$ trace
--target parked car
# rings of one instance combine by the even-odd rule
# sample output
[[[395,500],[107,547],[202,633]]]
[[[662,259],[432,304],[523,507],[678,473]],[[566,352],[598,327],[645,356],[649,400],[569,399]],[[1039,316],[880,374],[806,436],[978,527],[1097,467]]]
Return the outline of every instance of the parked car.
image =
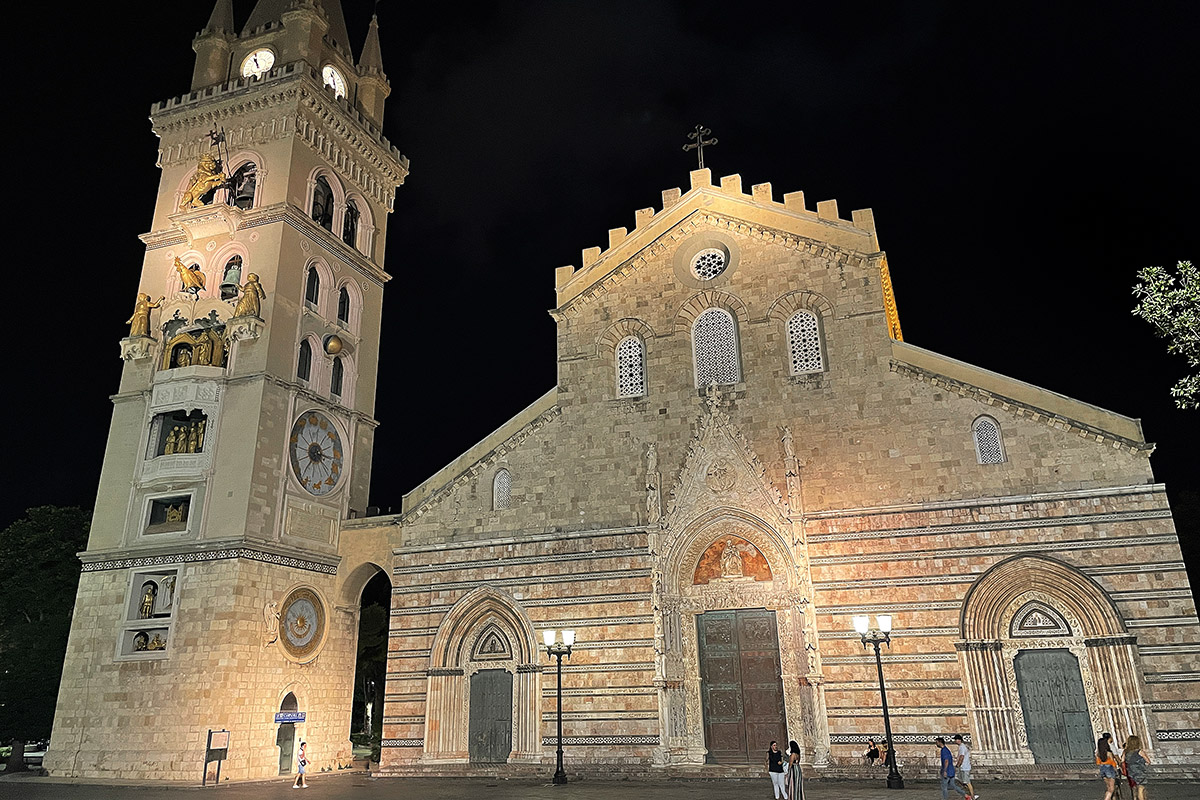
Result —
[[[48,740],[44,740],[37,742],[29,743],[25,745],[24,759],[27,766],[41,766],[49,744]]]

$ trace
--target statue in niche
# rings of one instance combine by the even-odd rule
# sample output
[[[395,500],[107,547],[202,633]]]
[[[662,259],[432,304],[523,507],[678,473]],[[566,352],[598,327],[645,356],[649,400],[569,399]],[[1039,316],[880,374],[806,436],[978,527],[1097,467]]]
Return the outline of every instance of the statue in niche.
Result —
[[[205,287],[206,280],[204,273],[201,272],[198,265],[187,266],[176,256],[174,260],[174,266],[181,281],[182,287],[182,291],[191,293],[195,299]]]
[[[176,350],[174,367],[183,367],[190,366],[192,362],[192,355],[191,350],[185,347],[181,347]]]
[[[721,575],[722,578],[739,578],[743,577],[743,566],[740,546],[734,544],[733,539],[727,539],[724,548],[720,557]]]
[[[206,333],[200,335],[194,349],[194,360],[196,365],[212,365],[213,343]]]
[[[163,593],[163,600],[162,607],[164,610],[172,608],[173,603],[173,598],[176,579],[174,575],[166,576],[162,581]]]
[[[646,458],[647,460],[647,477],[648,483],[652,483],[656,475],[658,467],[658,459],[656,446],[654,443],[650,443],[647,448]]]
[[[187,438],[187,453],[194,453],[198,452],[198,431],[197,426],[193,423],[189,430]]]
[[[264,605],[264,623],[265,627],[264,640],[264,646],[272,644],[278,640],[280,615],[277,602],[269,601]]]
[[[206,422],[206,420],[202,419],[198,422],[197,431],[197,452],[203,451]]]
[[[160,651],[165,650],[165,640],[162,639],[159,633],[155,633],[152,639],[148,643],[145,649],[148,651]]]
[[[150,618],[153,614],[155,601],[157,594],[157,586],[152,582],[146,582],[142,588],[142,597],[139,609],[139,618],[144,619]]]
[[[175,453],[176,439],[175,431],[173,428],[168,434],[164,446],[163,455],[171,455]]]
[[[131,326],[129,337],[149,337],[151,309],[160,307],[164,298],[160,297],[158,301],[152,301],[150,295],[146,293],[138,293],[133,314],[127,322]]]
[[[261,313],[261,302],[266,295],[259,281],[259,276],[255,273],[247,273],[247,283],[241,287],[242,293],[235,306],[233,317],[249,316],[260,317]]]
[[[182,523],[186,520],[187,503],[185,502],[177,506],[168,506],[164,516],[167,523]]]
[[[206,205],[203,198],[226,182],[229,178],[220,169],[220,165],[217,159],[209,152],[203,152],[198,161],[197,170],[180,200],[178,211],[184,211]]]
[[[149,638],[145,632],[138,632],[134,638],[134,652],[143,652],[148,650]]]
[[[782,440],[786,458],[790,461],[794,461],[796,457],[793,447],[793,438],[789,426],[784,426],[782,430]]]

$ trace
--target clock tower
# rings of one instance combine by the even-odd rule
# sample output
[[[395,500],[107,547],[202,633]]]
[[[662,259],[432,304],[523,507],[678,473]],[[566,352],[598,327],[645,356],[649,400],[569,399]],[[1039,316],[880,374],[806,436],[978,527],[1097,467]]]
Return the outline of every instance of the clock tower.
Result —
[[[387,217],[409,164],[381,133],[385,101],[391,89],[382,66],[377,20],[371,20],[356,60],[339,0],[258,0],[244,26],[235,29],[231,0],[217,0],[208,23],[193,41],[195,67],[189,92],[151,106],[151,121],[160,141],[161,180],[136,293],[130,292],[130,334],[119,342],[124,360],[76,605],[47,768],[61,775],[193,780],[204,762],[209,731],[229,732],[222,775],[238,780],[293,772],[300,740],[308,741],[309,771],[348,766],[359,591],[364,583],[360,542],[342,542],[341,521],[366,511],[371,466],[378,353]]]

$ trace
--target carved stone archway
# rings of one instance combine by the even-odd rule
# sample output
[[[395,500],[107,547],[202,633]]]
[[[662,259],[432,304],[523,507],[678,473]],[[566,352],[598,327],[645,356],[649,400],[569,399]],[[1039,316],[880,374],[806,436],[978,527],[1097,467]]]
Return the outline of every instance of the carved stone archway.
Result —
[[[661,618],[661,636],[657,667],[663,740],[663,759],[673,763],[703,764],[706,758],[696,617],[708,611],[762,608],[775,612],[778,632],[781,675],[787,728],[791,735],[802,739],[805,752],[814,754],[815,762],[827,761],[829,748],[823,691],[819,680],[809,680],[819,669],[816,652],[805,616],[808,601],[802,590],[801,575],[788,540],[762,518],[739,508],[717,508],[705,513],[688,525],[663,554],[661,572],[656,576]],[[698,577],[698,568],[706,555],[730,546],[747,547],[766,561],[770,579],[726,572],[710,579]]]
[[[431,650],[426,709],[424,763],[465,763],[469,761],[470,677],[481,669],[503,669],[513,674],[512,749],[508,761],[534,763],[541,760],[540,718],[542,671],[531,621],[519,603],[508,593],[492,587],[480,587],[461,598],[445,616],[434,638]]]
[[[1079,661],[1089,715],[1095,737],[1104,731],[1137,732],[1150,747],[1153,727],[1143,700],[1142,677],[1138,664],[1136,637],[1127,633],[1122,618],[1104,589],[1074,567],[1045,556],[1019,556],[1000,562],[981,576],[966,594],[961,615],[962,640],[956,642],[966,684],[968,713],[976,744],[974,752],[981,763],[1034,763],[1017,685],[1015,660],[1022,651],[1041,649],[1065,649]]]

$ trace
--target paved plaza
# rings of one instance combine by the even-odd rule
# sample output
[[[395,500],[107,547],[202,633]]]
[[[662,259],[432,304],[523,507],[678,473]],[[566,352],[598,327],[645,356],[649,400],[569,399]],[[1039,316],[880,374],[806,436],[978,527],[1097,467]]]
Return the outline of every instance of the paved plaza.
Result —
[[[313,775],[308,789],[301,795],[308,800],[514,800],[620,800],[649,797],[657,800],[767,800],[772,797],[770,780],[679,780],[667,782],[622,782],[576,781],[560,787],[544,782],[444,778],[440,779],[370,779],[362,773]],[[208,788],[181,786],[122,785],[56,781],[50,778],[0,778],[0,798],[19,800],[155,800],[209,794],[231,800],[268,800],[293,797],[290,780],[229,784]],[[805,800],[902,800],[906,798],[940,799],[940,788],[935,782],[907,781],[905,791],[887,791],[883,781],[872,782],[827,780],[806,783]],[[1104,796],[1101,781],[1089,782],[982,782],[975,787],[982,800],[1098,800]],[[1195,800],[1200,794],[1200,783],[1163,783],[1147,786],[1147,800]],[[1130,800],[1126,790],[1122,800]]]

